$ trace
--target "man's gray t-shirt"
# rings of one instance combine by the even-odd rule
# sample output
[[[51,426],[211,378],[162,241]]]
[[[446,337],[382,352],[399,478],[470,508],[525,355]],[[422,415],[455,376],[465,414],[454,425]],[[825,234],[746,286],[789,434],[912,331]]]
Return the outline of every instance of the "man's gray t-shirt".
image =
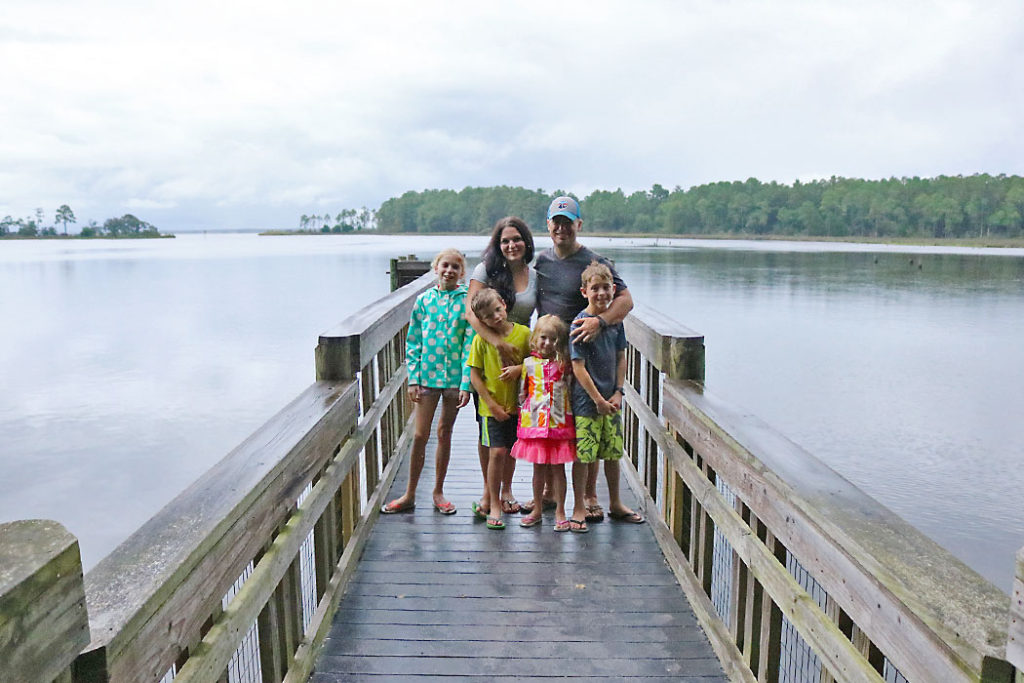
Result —
[[[563,259],[559,258],[552,247],[538,254],[534,266],[537,272],[537,315],[554,314],[568,324],[589,304],[581,293],[581,277],[584,270],[595,260],[606,265],[611,269],[617,293],[626,289],[626,285],[617,273],[609,260],[582,245],[575,253]]]
[[[606,399],[610,399],[616,389],[618,352],[626,348],[626,337],[622,322],[606,327],[593,341],[578,343],[570,342],[570,357],[573,361],[582,360],[598,391]],[[572,383],[572,395],[571,402],[574,415],[589,417],[598,417],[596,405],[578,381]],[[582,310],[575,318],[593,317]]]

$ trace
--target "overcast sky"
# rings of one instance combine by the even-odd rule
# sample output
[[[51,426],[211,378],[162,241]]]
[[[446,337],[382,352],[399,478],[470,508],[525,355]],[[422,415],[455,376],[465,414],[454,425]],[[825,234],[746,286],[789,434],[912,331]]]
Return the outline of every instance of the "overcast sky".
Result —
[[[408,190],[504,185],[587,194],[595,189],[646,189],[656,182],[669,188],[752,177],[789,183],[796,179],[1024,172],[1024,4],[1019,0],[902,2],[877,1],[714,0],[631,2],[220,2],[184,0],[158,3],[10,0],[0,5],[0,215],[27,216],[42,206],[50,224],[55,207],[68,202],[81,224],[129,212],[166,230],[298,226],[299,215],[378,205]]]

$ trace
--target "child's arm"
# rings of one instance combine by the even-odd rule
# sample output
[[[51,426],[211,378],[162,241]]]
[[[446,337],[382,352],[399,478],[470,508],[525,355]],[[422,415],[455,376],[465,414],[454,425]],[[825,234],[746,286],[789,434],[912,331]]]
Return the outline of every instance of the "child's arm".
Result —
[[[462,362],[462,373],[460,381],[460,408],[464,406],[468,400],[471,386],[469,362],[474,339],[476,336],[471,328],[466,324],[463,331]],[[462,399],[462,393],[466,394],[464,402]]]
[[[521,407],[526,404],[527,396],[527,391],[528,381],[526,373],[526,368],[525,363],[522,366],[520,377],[520,387],[517,406]]]
[[[616,408],[613,404],[602,397],[585,366],[585,361],[581,359],[574,359],[572,362],[573,374],[576,380],[595,404],[599,415],[608,415],[615,412]]]
[[[521,346],[509,345],[514,351],[514,355],[510,365],[503,367],[499,378],[503,381],[513,381],[521,378],[524,366],[524,359],[530,354],[529,336],[525,336],[522,340]],[[501,362],[508,363],[509,361],[503,357]],[[521,327],[516,324],[516,328]]]
[[[487,388],[483,374],[480,368],[471,366],[470,371],[471,382],[473,387],[477,392],[481,400],[487,405],[495,419],[499,421],[507,420],[509,416],[507,412],[493,397]]]
[[[512,381],[522,376],[523,364],[518,365],[510,365],[503,367],[500,376],[499,374],[499,379],[503,381]]]
[[[408,392],[410,400],[414,403],[418,403],[419,399],[420,369],[420,364],[422,349],[422,324],[421,320],[422,312],[420,299],[417,298],[412,311],[406,341],[406,361],[408,373]]]
[[[616,354],[616,387],[622,387],[624,383],[626,367],[625,362],[625,350],[618,350]],[[615,408],[615,410],[620,410],[623,398],[623,392],[617,389],[610,398],[609,401]]]

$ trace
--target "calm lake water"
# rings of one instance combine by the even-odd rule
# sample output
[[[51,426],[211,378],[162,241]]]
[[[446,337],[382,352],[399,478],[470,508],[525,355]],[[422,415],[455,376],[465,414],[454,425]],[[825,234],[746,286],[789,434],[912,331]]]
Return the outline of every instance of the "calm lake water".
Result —
[[[262,237],[251,234],[181,234],[177,239],[130,242],[0,242],[0,478],[0,521],[39,517],[58,519],[79,537],[86,566],[96,562],[313,380],[316,335],[388,291],[388,259],[411,252],[427,258],[444,246],[455,245],[475,257],[486,243],[483,238],[350,236]],[[584,242],[615,259],[635,298],[663,310],[706,337],[708,388],[759,416],[963,559],[999,587],[1010,588],[1015,550],[1024,544],[1024,508],[1018,501],[1024,482],[1024,353],[1024,251],[791,243],[588,239]]]

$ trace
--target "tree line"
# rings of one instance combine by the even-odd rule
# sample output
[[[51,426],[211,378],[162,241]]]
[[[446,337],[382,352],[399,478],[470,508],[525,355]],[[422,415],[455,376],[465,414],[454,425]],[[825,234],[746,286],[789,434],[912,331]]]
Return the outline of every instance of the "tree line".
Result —
[[[1017,176],[978,174],[969,176],[907,177],[872,180],[835,177],[790,185],[753,179],[705,184],[685,190],[677,187],[671,191],[656,183],[650,190],[632,192],[596,190],[579,201],[588,232],[705,235],[935,238],[1024,237],[1024,178]],[[410,191],[384,202],[374,215],[378,230],[391,233],[486,232],[504,215],[518,215],[536,230],[543,228],[549,201],[562,193],[502,186],[456,190]]]
[[[54,225],[45,226],[45,215],[42,208],[36,208],[34,216],[14,219],[9,215],[0,220],[0,237],[16,236],[23,238],[58,237],[57,224],[61,224],[63,228],[63,235],[67,237],[67,224],[75,224],[77,220],[73,211],[67,204],[63,204],[54,212]],[[160,231],[153,225],[139,219],[130,213],[122,216],[108,219],[100,226],[94,220],[82,228],[78,236],[83,238],[100,237],[120,238],[125,237],[161,237]]]
[[[299,220],[300,232],[345,233],[370,229],[374,228],[374,213],[365,207],[358,209],[344,209],[337,214],[332,216],[329,212],[321,215],[313,214],[309,215],[303,214]]]

